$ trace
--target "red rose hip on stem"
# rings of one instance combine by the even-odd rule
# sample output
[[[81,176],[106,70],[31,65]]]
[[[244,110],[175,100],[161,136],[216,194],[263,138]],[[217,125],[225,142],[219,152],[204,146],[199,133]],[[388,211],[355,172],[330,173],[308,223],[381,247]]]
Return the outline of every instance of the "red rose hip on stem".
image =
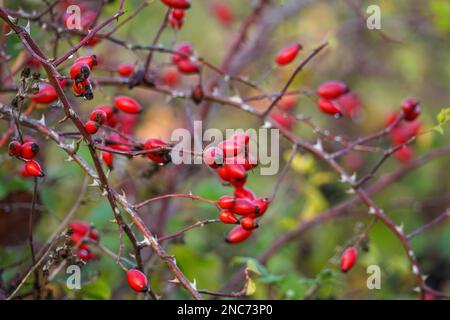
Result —
[[[138,102],[134,99],[126,96],[117,96],[114,100],[114,105],[120,110],[124,112],[131,113],[139,113],[143,110],[142,109]]]
[[[241,225],[239,225],[235,227],[230,231],[225,239],[226,242],[232,244],[239,243],[244,241],[248,238],[249,238],[252,233],[253,232],[249,230],[245,230]]]
[[[91,114],[90,119],[91,121],[95,121],[96,122],[100,125],[102,125],[106,122],[107,118],[107,115],[105,111],[100,109],[95,109]]]
[[[337,98],[348,92],[349,90],[348,86],[344,83],[339,81],[328,81],[323,83],[318,87],[316,92],[318,96],[325,99],[332,100]]]
[[[220,197],[218,201],[218,205],[223,209],[228,209],[233,205],[235,201],[234,197],[228,196],[229,195],[225,195],[221,197]]]
[[[404,100],[401,105],[404,115],[404,119],[407,121],[412,121],[414,120],[420,115],[421,109],[419,102],[415,99],[411,98],[407,98],[409,99]]]
[[[123,77],[128,77],[134,73],[134,67],[132,64],[124,63],[122,64],[120,64],[117,69],[117,73]]]
[[[339,117],[342,115],[341,111],[339,107],[334,101],[321,98],[317,101],[318,108],[323,112],[327,114],[334,115],[335,117]]]
[[[9,143],[8,150],[8,154],[11,156],[17,156],[21,154],[21,152],[22,146],[19,141],[15,140]]]
[[[348,247],[343,253],[341,257],[340,265],[343,272],[346,272],[350,270],[356,262],[357,260],[357,251],[355,247]]]
[[[39,85],[39,92],[31,97],[31,101],[42,104],[49,104],[55,102],[58,98],[56,91],[53,86],[47,83],[44,82]]]
[[[37,162],[33,160],[29,160],[25,165],[25,170],[26,172],[29,176],[42,177],[45,175],[43,171],[38,162]]]
[[[126,272],[127,281],[129,285],[134,291],[139,292],[146,292],[148,289],[148,282],[147,278],[144,273],[136,269],[131,269]]]
[[[235,215],[229,211],[224,210],[220,212],[219,217],[219,218],[223,223],[228,224],[238,224],[239,222],[239,221]]]
[[[97,122],[90,120],[86,122],[85,126],[84,126],[87,133],[91,134],[95,134],[98,130],[100,126]]]
[[[301,44],[295,43],[283,49],[278,53],[278,54],[275,59],[275,62],[280,66],[289,64],[290,63],[294,60],[299,52],[302,48]]]
[[[23,144],[21,150],[21,156],[22,158],[30,160],[34,158],[38,153],[40,149],[38,144],[34,142],[30,141]]]

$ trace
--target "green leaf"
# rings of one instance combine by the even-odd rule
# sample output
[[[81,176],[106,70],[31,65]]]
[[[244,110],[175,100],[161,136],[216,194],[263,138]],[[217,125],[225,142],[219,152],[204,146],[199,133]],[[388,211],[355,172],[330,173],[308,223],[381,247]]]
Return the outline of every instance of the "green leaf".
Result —
[[[444,132],[443,126],[449,122],[450,120],[450,108],[444,108],[440,110],[436,117],[438,124],[432,129],[434,130],[441,134],[445,133]]]
[[[106,300],[110,299],[111,295],[111,291],[110,284],[104,279],[103,278],[99,278],[98,280],[92,283],[86,285],[82,287],[83,299],[90,300],[94,299],[97,300]]]

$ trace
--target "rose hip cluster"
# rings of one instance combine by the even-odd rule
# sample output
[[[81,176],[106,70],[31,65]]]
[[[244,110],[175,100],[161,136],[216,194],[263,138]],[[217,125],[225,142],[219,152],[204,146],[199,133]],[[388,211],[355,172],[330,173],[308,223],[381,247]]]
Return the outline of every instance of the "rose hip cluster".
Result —
[[[38,144],[31,139],[27,139],[23,144],[16,140],[11,141],[8,147],[8,155],[17,157],[20,160],[26,162],[22,170],[22,176],[27,177],[43,177],[45,174],[41,167],[37,161],[33,160],[39,152],[40,148]]]
[[[93,89],[91,83],[89,79],[93,67],[97,65],[97,59],[95,55],[90,55],[92,56],[87,56],[76,59],[72,66],[70,70],[70,77],[74,82],[72,87],[75,95],[78,96],[83,97],[88,100],[90,100],[94,98]]]
[[[394,146],[404,145],[394,153],[395,157],[397,158],[406,165],[412,161],[413,153],[412,148],[404,144],[419,133],[421,125],[418,119],[417,119],[421,111],[420,103],[416,99],[408,98],[401,103],[401,107],[403,114],[403,121],[399,121],[401,114],[397,113],[389,115],[386,125],[387,126],[397,123],[392,130],[390,134],[393,147]]]
[[[186,42],[187,43],[182,43],[178,45],[175,49],[177,53],[172,53],[172,62],[176,65],[179,72],[185,74],[195,74],[199,72],[199,67],[196,62],[192,61],[191,57],[194,52],[193,48],[191,44]]]
[[[323,83],[317,88],[316,92],[319,97],[317,104],[318,108],[323,112],[334,116],[337,118],[341,117],[345,113],[342,107],[337,99],[338,99],[350,91],[346,84],[339,81],[328,81]]]
[[[252,169],[257,165],[249,153],[250,135],[243,133],[239,133],[234,135],[229,139],[223,141],[215,147],[211,147],[205,150],[204,155],[204,160],[211,168],[215,169],[220,178],[230,184],[234,187],[234,196],[225,195],[220,198],[217,203],[221,210],[219,218],[224,224],[240,224],[231,230],[225,239],[229,243],[238,243],[247,239],[258,226],[257,220],[261,218],[266,211],[269,205],[269,200],[264,198],[259,198],[249,189],[244,188],[247,178],[247,172]]]
[[[98,255],[90,249],[89,245],[86,240],[90,239],[95,241],[99,241],[99,235],[97,231],[92,228],[89,224],[83,221],[73,221],[69,224],[69,228],[72,232],[70,237],[74,246],[77,246],[77,255],[80,260],[87,262],[98,258]]]

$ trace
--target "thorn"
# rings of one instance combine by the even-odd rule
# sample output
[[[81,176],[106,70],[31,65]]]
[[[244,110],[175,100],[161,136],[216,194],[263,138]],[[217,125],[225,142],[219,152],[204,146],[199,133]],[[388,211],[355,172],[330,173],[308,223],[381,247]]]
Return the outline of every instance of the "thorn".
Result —
[[[40,119],[39,121],[38,119],[38,124],[39,122],[42,126],[46,126],[45,118],[45,114],[42,114],[41,118]]]
[[[99,182],[99,180],[98,179],[94,179],[92,183],[87,186],[91,186],[95,187],[100,185]]]
[[[317,150],[322,152],[323,151],[323,147],[322,142],[319,138],[316,143],[313,147]]]
[[[197,285],[195,277],[194,280],[192,283],[190,283],[192,287],[196,290],[197,290]]]
[[[175,278],[171,280],[168,280],[168,282],[173,283],[180,283],[178,279],[176,278]]]

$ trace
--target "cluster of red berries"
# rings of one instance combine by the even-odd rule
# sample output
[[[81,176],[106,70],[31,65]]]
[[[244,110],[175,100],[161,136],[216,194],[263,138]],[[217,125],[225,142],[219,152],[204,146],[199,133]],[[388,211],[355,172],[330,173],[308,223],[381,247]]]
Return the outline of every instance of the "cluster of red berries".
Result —
[[[80,96],[86,98],[84,99],[90,100],[94,97],[91,83],[89,79],[92,70],[95,65],[97,65],[97,59],[95,55],[90,55],[92,56],[87,56],[76,59],[70,70],[70,76],[74,81],[72,88],[76,96]]]
[[[127,281],[129,285],[134,291],[139,292],[144,292],[148,291],[148,280],[144,273],[136,269],[129,269],[126,274]]]
[[[10,142],[8,149],[8,153],[10,156],[14,156],[26,163],[22,171],[22,175],[25,177],[42,177],[45,175],[44,172],[37,161],[33,160],[38,154],[40,149],[38,144],[31,140],[24,142],[23,144],[16,140]]]
[[[191,60],[191,56],[193,55],[194,51],[192,45],[189,43],[181,43],[175,49],[177,53],[172,53],[172,62],[176,65],[179,72],[185,74],[195,74],[199,72],[199,67],[197,63]]]
[[[398,122],[392,130],[390,134],[393,146],[398,146],[403,144],[419,133],[421,125],[418,119],[417,119],[421,111],[420,103],[415,99],[409,98],[402,102],[401,107],[403,114],[403,118],[405,121]],[[399,159],[403,163],[407,165],[412,161],[413,153],[411,147],[405,145],[394,153],[395,157]],[[386,126],[392,125],[393,123],[398,121],[400,113],[390,114],[387,120]]]
[[[83,261],[87,262],[98,258],[98,255],[90,249],[89,244],[84,240],[88,238],[95,241],[99,241],[99,235],[97,231],[93,229],[89,224],[83,221],[74,221],[69,224],[69,229],[73,232],[70,236],[74,246],[78,246],[77,253],[78,258]]]
[[[323,83],[317,88],[316,92],[319,97],[317,104],[318,108],[323,112],[334,116],[338,118],[345,114],[345,112],[338,100],[340,98],[349,92],[349,87],[345,83],[338,81],[328,81]]]
[[[247,178],[247,172],[258,165],[250,158],[249,149],[250,135],[243,133],[239,133],[234,135],[229,139],[223,141],[216,147],[211,147],[205,150],[203,157],[206,164],[215,170],[221,179],[231,184],[234,188],[234,196],[223,195],[216,203],[220,208],[219,219],[226,224],[240,224],[231,230],[225,239],[229,243],[238,243],[247,239],[258,226],[257,220],[261,218],[266,211],[269,205],[269,200],[264,198],[258,198],[251,190],[244,188]],[[242,216],[240,219],[235,215]]]
[[[342,271],[344,272],[348,272],[355,264],[357,260],[358,252],[357,254],[357,249],[353,246],[351,246],[346,249],[341,256],[340,266]]]

